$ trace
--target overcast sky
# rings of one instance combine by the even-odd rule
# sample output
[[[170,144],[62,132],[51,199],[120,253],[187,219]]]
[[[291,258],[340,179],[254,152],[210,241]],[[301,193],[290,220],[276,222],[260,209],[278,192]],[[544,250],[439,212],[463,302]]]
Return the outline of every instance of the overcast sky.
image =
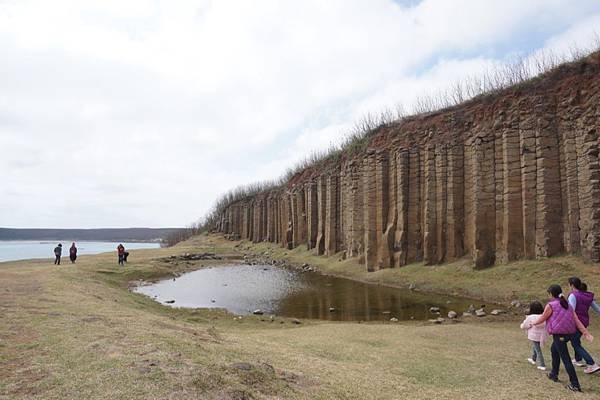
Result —
[[[82,227],[183,226],[204,215],[219,194],[239,184],[275,178],[308,153],[339,141],[361,115],[403,103],[407,109],[419,94],[441,88],[460,77],[477,73],[512,57],[544,48],[566,49],[575,44],[586,47],[600,25],[600,0],[569,0],[435,0],[413,1],[372,0],[284,1],[140,1],[136,0],[62,1],[0,0],[0,227]]]

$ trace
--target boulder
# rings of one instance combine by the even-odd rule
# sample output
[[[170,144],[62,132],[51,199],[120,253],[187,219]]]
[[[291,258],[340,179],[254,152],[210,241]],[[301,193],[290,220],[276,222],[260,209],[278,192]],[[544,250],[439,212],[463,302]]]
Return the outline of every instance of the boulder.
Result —
[[[398,322],[399,320],[397,318],[393,317],[391,319],[390,317],[390,322]]]
[[[498,315],[506,313],[506,311],[499,309],[495,309],[490,312],[491,315]]]
[[[429,311],[432,313],[438,313],[440,312],[440,308],[438,307],[430,307]]]
[[[486,316],[486,313],[484,309],[482,308],[475,310],[475,314],[477,317],[481,317]]]
[[[448,318],[451,319],[457,318],[458,314],[454,311],[449,311],[448,314]]]
[[[253,311],[253,314],[256,315],[263,315],[264,313],[261,309],[257,309]]]

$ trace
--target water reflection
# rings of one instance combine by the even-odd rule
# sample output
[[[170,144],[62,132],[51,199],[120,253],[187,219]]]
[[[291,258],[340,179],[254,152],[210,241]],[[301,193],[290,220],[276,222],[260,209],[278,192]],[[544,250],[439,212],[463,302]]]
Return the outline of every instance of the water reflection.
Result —
[[[232,265],[203,269],[188,273],[174,280],[166,280],[147,286],[138,287],[136,291],[147,295],[164,304],[168,301],[174,300],[173,307],[224,308],[235,314],[248,314],[260,308],[265,314],[273,314],[288,317],[333,320],[388,320],[393,317],[403,320],[414,319],[422,320],[437,317],[428,310],[433,306],[438,307],[444,317],[450,309],[460,312],[469,306],[469,300],[444,296],[425,294],[412,291],[356,282],[351,280],[303,272],[292,269],[260,265],[251,266],[243,265]]]

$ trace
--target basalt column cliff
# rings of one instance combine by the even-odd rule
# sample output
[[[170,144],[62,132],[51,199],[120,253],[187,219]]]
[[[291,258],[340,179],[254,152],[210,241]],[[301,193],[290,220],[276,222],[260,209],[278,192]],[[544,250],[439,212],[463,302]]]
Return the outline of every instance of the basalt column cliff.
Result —
[[[306,246],[319,254],[332,255],[339,252],[346,257],[358,257],[369,271],[400,266],[419,260],[432,265],[471,255],[476,268],[518,259],[547,257],[563,253],[579,254],[589,261],[600,262],[600,53],[595,53],[580,62],[564,65],[540,77],[492,95],[482,96],[450,109],[409,118],[380,128],[372,134],[365,149],[330,160],[319,167],[310,167],[296,175],[285,187],[265,192],[229,205],[220,216],[217,229],[236,238],[275,242],[287,247]]]

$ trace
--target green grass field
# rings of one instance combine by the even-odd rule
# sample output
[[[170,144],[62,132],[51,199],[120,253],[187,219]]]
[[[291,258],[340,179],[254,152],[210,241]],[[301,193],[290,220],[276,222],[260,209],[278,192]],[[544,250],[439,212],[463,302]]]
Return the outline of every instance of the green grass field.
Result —
[[[283,318],[244,317],[240,320],[219,310],[180,310],[162,306],[145,297],[128,291],[128,286],[139,279],[151,280],[218,261],[203,261],[192,265],[163,263],[159,257],[188,252],[212,251],[224,254],[255,252],[317,266],[321,271],[367,281],[403,286],[413,283],[421,290],[460,294],[488,301],[505,302],[545,297],[545,288],[556,281],[566,286],[566,278],[574,274],[582,276],[592,289],[600,287],[600,266],[585,264],[573,257],[515,263],[474,272],[467,261],[432,267],[417,265],[367,274],[354,261],[320,257],[301,249],[288,251],[272,245],[230,242],[216,236],[202,236],[168,249],[133,251],[129,265],[120,270],[113,254],[80,257],[75,267],[66,263],[56,268],[50,259],[0,263],[0,399],[401,399],[600,399],[600,376],[586,376],[578,369],[584,393],[575,395],[563,388],[567,374],[561,369],[561,384],[551,383],[544,374],[526,363],[530,345],[519,328],[520,318],[470,318],[455,324],[433,325],[419,322],[371,323],[304,321],[298,326]],[[591,329],[599,338],[587,348],[600,357],[600,316],[594,315]],[[548,365],[550,352],[544,348]]]

